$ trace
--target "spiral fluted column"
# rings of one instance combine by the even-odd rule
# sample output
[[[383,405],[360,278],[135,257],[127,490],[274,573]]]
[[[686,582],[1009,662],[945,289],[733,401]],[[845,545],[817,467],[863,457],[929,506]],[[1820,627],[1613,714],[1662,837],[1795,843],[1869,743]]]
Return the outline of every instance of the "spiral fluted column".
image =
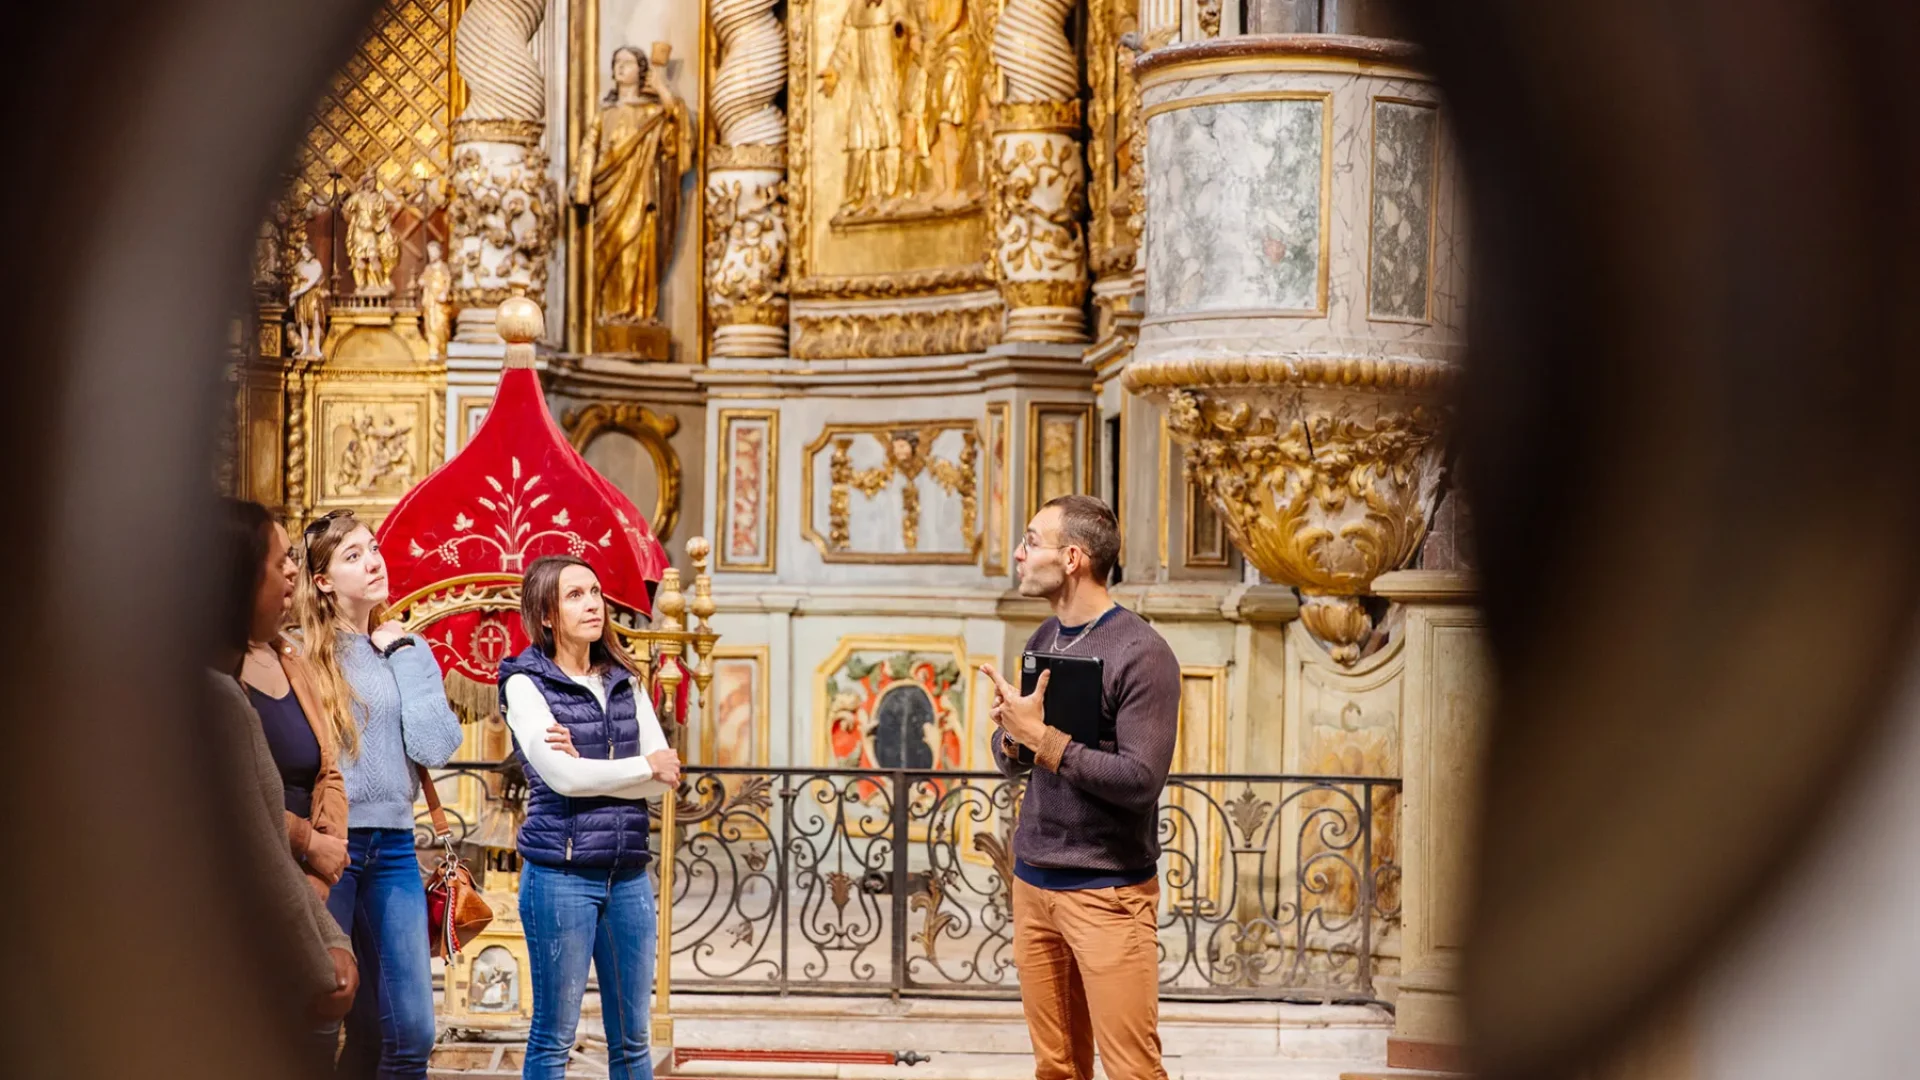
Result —
[[[786,355],[787,345],[786,117],[775,102],[789,79],[786,31],[773,12],[777,0],[713,0],[709,13],[721,53],[709,97],[717,143],[708,152],[705,267],[712,357],[768,358]]]
[[[994,108],[992,221],[996,245],[994,271],[1007,309],[1005,341],[1078,342],[1086,340],[1087,254],[1080,216],[1085,197],[1086,177],[1080,142],[1079,76],[1076,55],[1064,31],[1074,0],[1009,0],[996,25],[991,52],[1005,86],[1005,99]]]
[[[515,289],[542,303],[558,221],[558,192],[548,173],[549,157],[543,146],[546,82],[532,44],[547,8],[544,0],[473,0],[457,25],[454,54],[468,93],[468,104],[453,126],[454,149],[449,210],[451,245],[449,264],[455,275],[454,299],[459,308],[456,339],[465,342],[495,342],[494,311]]]

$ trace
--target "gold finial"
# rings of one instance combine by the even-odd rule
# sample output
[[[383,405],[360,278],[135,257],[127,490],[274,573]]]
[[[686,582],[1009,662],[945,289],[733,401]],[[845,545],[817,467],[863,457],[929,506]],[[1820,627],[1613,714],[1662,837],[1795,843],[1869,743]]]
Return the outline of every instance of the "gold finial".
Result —
[[[545,328],[544,313],[537,303],[523,295],[516,294],[501,302],[496,311],[495,330],[508,345],[505,367],[509,369],[534,367],[534,343]]]
[[[696,536],[686,542],[686,551],[694,566],[693,595],[689,610],[696,620],[695,630],[703,634],[712,632],[708,620],[717,608],[711,593],[711,580],[707,569],[711,546],[707,539]]]
[[[673,633],[682,631],[684,614],[687,606],[685,597],[682,591],[681,580],[678,568],[669,567],[664,570],[657,594],[657,606],[659,614],[659,631]]]

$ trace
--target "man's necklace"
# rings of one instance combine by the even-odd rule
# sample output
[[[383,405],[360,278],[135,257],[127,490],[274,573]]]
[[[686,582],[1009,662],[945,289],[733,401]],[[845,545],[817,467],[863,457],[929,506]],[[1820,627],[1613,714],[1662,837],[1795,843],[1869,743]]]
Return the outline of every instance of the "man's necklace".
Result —
[[[1060,654],[1070,651],[1081,643],[1113,608],[1110,604],[1109,609],[1104,609],[1100,614],[1084,625],[1068,644],[1061,646],[1058,628],[1054,640],[1049,646],[1049,651],[1054,654]]]

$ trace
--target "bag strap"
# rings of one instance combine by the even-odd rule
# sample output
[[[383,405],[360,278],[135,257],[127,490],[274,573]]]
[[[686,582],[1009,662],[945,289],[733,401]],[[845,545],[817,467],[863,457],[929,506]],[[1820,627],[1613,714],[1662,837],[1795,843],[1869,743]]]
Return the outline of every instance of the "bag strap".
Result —
[[[424,766],[416,763],[415,768],[421,782],[436,840],[451,847],[452,832],[443,809],[435,784],[429,770]]]

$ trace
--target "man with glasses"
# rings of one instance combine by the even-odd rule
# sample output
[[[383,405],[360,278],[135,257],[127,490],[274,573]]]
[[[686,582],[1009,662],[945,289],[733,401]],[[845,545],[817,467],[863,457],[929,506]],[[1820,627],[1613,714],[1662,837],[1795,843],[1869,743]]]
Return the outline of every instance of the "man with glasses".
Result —
[[[1033,517],[1015,555],[1021,595],[1047,598],[1055,613],[1027,640],[1027,652],[1095,656],[1103,661],[1102,728],[1114,738],[1091,747],[1044,723],[1045,672],[1025,697],[989,664],[982,669],[995,685],[993,758],[1005,776],[1030,775],[1014,840],[1013,914],[1015,959],[1036,1063],[1035,1080],[1091,1080],[1096,1045],[1108,1080],[1166,1080],[1158,1032],[1157,811],[1177,740],[1180,666],[1168,644],[1143,618],[1115,604],[1106,588],[1120,548],[1116,516],[1100,499],[1074,494],[1050,501]]]

